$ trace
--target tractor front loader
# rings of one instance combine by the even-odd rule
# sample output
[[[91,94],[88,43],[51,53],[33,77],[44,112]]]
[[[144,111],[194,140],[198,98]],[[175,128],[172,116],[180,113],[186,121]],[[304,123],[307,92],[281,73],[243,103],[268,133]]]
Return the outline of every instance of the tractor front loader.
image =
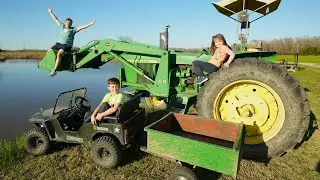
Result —
[[[197,114],[203,117],[235,122],[243,122],[246,126],[246,135],[243,153],[245,157],[257,159],[269,158],[279,156],[291,149],[301,142],[308,128],[310,117],[310,109],[308,100],[304,89],[294,77],[278,65],[274,63],[276,52],[252,52],[240,51],[236,52],[236,58],[229,68],[221,68],[218,72],[210,74],[209,79],[203,86],[196,85],[191,65],[193,60],[208,61],[211,56],[206,50],[202,50],[197,53],[187,53],[171,50],[166,46],[159,47],[151,45],[129,41],[120,41],[108,39],[93,41],[79,50],[64,56],[60,70],[76,71],[81,68],[96,68],[110,61],[117,60],[124,65],[118,71],[121,87],[128,87],[137,91],[148,91],[149,95],[165,102],[167,110],[176,113],[187,113],[190,106],[196,104]],[[39,68],[49,71],[53,69],[57,52],[49,51],[40,63]],[[168,44],[168,33],[160,38],[164,44]],[[226,8],[227,4],[220,4],[226,6],[221,11]],[[264,4],[264,8],[269,6]]]

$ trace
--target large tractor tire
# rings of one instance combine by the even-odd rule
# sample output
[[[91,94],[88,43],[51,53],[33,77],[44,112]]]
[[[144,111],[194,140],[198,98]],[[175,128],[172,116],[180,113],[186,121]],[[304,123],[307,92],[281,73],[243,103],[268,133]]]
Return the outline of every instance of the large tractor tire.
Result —
[[[270,158],[282,155],[302,141],[309,124],[310,118],[310,106],[304,89],[295,78],[277,64],[267,62],[261,59],[249,58],[238,59],[228,68],[222,68],[217,72],[210,75],[209,79],[200,90],[197,99],[197,112],[200,116],[234,122],[244,122],[246,125],[246,131],[245,144],[243,150],[243,156],[252,159],[261,159]]]

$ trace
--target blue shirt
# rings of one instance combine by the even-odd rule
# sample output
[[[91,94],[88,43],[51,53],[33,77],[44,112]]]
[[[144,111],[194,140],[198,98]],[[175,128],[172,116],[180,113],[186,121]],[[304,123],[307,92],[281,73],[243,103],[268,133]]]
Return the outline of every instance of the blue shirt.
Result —
[[[75,34],[77,33],[76,31],[76,27],[65,28],[65,25],[62,23],[60,23],[59,26],[61,29],[60,35],[59,36],[59,40],[57,42],[61,44],[66,44],[72,47],[73,46],[74,38]]]

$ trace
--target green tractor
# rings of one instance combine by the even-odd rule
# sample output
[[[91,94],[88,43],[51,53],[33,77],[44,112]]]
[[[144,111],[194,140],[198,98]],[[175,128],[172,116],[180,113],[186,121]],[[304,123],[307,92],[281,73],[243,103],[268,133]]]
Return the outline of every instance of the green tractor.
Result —
[[[211,56],[206,50],[202,50],[197,53],[187,53],[168,49],[168,25],[165,32],[160,33],[160,47],[131,41],[119,41],[111,39],[95,40],[78,50],[65,55],[59,70],[75,71],[82,68],[98,68],[108,62],[116,60],[123,64],[123,68],[119,69],[118,74],[122,87],[128,87],[138,92],[148,92],[152,104],[156,107],[165,107],[167,111],[186,114],[192,105],[196,105],[197,114],[203,117],[246,124],[246,131],[245,144],[243,148],[243,155],[248,158],[259,159],[279,156],[292,149],[299,143],[303,141],[303,137],[308,129],[310,118],[310,109],[308,100],[304,89],[295,78],[284,69],[275,63],[276,52],[267,52],[261,51],[253,52],[245,51],[246,37],[242,32],[249,29],[249,11],[256,12],[264,16],[274,11],[278,8],[280,0],[270,0],[244,1],[240,0],[230,1],[226,0],[213,4],[219,12],[238,21],[241,26],[240,29],[241,51],[235,51],[236,58],[229,68],[221,68],[218,72],[210,74],[209,79],[203,86],[196,85],[191,65],[193,60],[208,61]],[[53,69],[56,57],[56,51],[49,51],[39,64],[39,68],[48,71]],[[238,20],[231,16],[238,13]]]

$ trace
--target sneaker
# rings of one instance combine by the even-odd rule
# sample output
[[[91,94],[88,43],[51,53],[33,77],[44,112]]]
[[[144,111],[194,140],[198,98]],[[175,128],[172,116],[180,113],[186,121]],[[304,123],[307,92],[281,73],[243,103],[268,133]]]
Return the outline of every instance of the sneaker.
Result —
[[[56,75],[57,74],[56,71],[53,70],[53,71],[48,74],[48,75],[52,77]]]
[[[203,76],[202,77],[198,77],[196,84],[200,84],[199,85],[207,81],[209,79],[207,77]]]

